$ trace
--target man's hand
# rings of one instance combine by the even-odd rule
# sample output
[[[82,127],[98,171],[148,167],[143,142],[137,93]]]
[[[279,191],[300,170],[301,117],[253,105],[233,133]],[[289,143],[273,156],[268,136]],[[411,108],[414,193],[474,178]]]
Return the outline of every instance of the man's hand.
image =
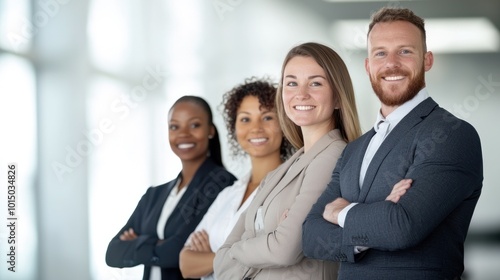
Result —
[[[323,218],[331,223],[338,225],[338,215],[340,212],[342,210],[351,203],[343,198],[340,197],[326,205],[323,214]]]
[[[393,189],[389,195],[385,200],[387,201],[391,201],[394,203],[398,203],[401,197],[405,194],[407,190],[411,187],[412,179],[404,179],[396,183],[396,184],[393,188]]]

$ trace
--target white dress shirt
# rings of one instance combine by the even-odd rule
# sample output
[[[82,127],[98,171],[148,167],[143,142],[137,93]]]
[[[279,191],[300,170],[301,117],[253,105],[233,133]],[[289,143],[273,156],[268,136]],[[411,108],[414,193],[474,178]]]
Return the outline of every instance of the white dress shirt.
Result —
[[[360,188],[361,188],[369,165],[374,155],[383,141],[396,125],[411,111],[422,102],[430,96],[424,87],[414,98],[406,102],[397,108],[385,118],[384,118],[379,109],[377,116],[377,119],[374,125],[374,130],[378,133],[380,122],[387,122],[388,126],[386,131],[378,145],[372,145],[377,135],[375,134],[372,138],[366,152],[362,162],[359,180],[359,184]],[[351,203],[340,212],[338,216],[338,222],[339,226],[344,227],[345,220],[347,215],[348,211],[358,203]]]
[[[253,199],[257,189],[252,192],[252,193],[240,207],[241,202],[246,191],[250,179],[251,173],[248,173],[229,187],[227,187],[221,191],[204,216],[202,220],[198,225],[195,231],[205,230],[208,234],[212,252],[216,252],[223,244],[241,215],[247,208]],[[212,273],[201,278],[203,280],[215,280],[215,276]],[[188,238],[186,244],[189,244],[191,238]]]
[[[163,206],[157,225],[157,231],[158,239],[164,239],[164,231],[166,223],[169,217],[182,197],[188,187],[188,184],[179,191],[178,188],[182,180],[178,179],[175,186],[171,191]],[[151,269],[150,280],[161,280],[161,267],[157,266],[152,266]]]

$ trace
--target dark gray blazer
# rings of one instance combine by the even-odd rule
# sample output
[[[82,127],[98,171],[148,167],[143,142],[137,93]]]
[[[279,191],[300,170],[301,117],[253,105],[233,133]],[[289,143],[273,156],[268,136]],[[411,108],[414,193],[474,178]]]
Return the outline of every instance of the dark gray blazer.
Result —
[[[438,106],[432,98],[428,98],[411,111],[390,133],[380,147],[369,165],[361,191],[359,187],[360,167],[369,142],[375,132],[371,130],[347,146],[337,164],[327,188],[312,209],[303,225],[303,249],[305,256],[319,259],[341,261],[339,279],[455,279],[463,273],[464,243],[472,215],[481,192],[483,176],[481,144],[478,134],[470,124],[457,118]],[[348,212],[343,229],[321,218],[325,205],[340,196],[351,202],[359,202]],[[397,204],[385,200],[395,184],[404,178],[413,178],[412,186]],[[365,246],[371,248],[359,254],[354,254],[354,246]]]

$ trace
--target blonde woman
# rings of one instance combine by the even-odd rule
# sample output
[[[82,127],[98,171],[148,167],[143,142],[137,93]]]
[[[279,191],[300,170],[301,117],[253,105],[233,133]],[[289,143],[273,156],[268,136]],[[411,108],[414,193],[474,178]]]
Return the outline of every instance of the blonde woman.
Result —
[[[307,214],[330,180],[332,171],[340,155],[347,143],[357,138],[361,132],[356,108],[353,88],[347,68],[337,53],[327,46],[316,43],[306,43],[290,49],[283,63],[281,80],[276,97],[277,112],[285,135],[298,150],[294,155],[264,179],[259,186],[259,190],[246,212],[242,215],[222,247],[217,251],[214,262],[215,274],[218,280],[250,279],[284,279],[292,277],[296,279],[336,279],[338,265],[332,262],[309,259],[305,258],[302,252],[302,224]]]

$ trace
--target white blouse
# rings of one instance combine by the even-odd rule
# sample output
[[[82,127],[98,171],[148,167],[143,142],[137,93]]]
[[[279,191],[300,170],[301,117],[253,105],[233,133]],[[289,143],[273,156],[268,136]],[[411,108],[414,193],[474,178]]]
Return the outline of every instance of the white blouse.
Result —
[[[157,231],[158,239],[164,239],[164,231],[166,223],[169,217],[182,197],[189,185],[187,185],[179,191],[178,190],[181,180],[177,180],[176,184],[170,193],[163,206],[157,225]],[[150,276],[150,280],[161,280],[161,267],[157,266],[152,266]]]
[[[204,229],[208,234],[212,252],[216,252],[223,244],[241,215],[249,205],[255,196],[256,190],[253,191],[240,208],[240,204],[246,191],[250,179],[251,173],[250,172],[237,181],[231,186],[226,188],[221,191],[204,216],[202,220],[198,225],[195,231],[200,231]],[[201,278],[204,280],[215,280],[213,273]],[[190,237],[186,243],[189,244]]]

